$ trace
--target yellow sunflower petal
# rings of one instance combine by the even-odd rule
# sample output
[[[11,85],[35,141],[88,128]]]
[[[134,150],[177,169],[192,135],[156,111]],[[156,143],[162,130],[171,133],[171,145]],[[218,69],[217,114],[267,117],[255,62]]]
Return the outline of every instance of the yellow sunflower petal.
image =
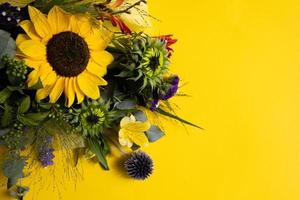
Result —
[[[110,52],[104,51],[91,51],[90,53],[93,60],[99,65],[105,67],[110,64],[112,63],[114,58],[113,58],[112,54],[108,53]]]
[[[39,101],[46,98],[48,96],[49,96],[50,93],[53,87],[52,84],[51,86],[47,86],[38,90],[37,91],[36,95],[36,99]]]
[[[59,7],[58,6],[54,6],[49,12],[48,17],[48,22],[52,30],[53,34],[59,33],[61,32],[68,31],[69,29],[69,27],[71,15],[63,10]]]
[[[48,75],[42,82],[44,86],[50,85],[54,85],[57,79],[57,77],[56,73],[52,70]]]
[[[85,95],[93,99],[98,99],[100,96],[100,94],[98,86],[93,80],[93,78],[97,78],[96,77],[89,73],[85,71],[86,72],[81,73],[77,78],[77,82],[80,89]]]
[[[89,17],[86,16],[81,14],[77,14],[79,15],[74,15],[71,17],[70,24],[71,31],[77,33],[82,37],[84,38],[88,35],[89,35],[92,30],[91,18],[90,20]]]
[[[33,40],[39,40],[40,42],[41,38],[37,33],[32,22],[28,20],[25,20],[23,21],[19,24],[28,36]]]
[[[67,87],[67,92],[68,96],[67,94],[68,101],[67,106],[69,107],[74,103],[75,97],[75,93],[73,81],[74,78],[73,77],[69,78],[69,79]]]
[[[28,35],[24,34],[19,34],[16,39],[16,44],[17,46],[21,44],[22,42],[26,40],[30,40],[30,37]]]
[[[74,89],[77,99],[77,103],[80,104],[84,99],[84,94],[80,89],[78,85],[78,83],[77,78],[74,78],[73,81],[73,85]]]
[[[107,72],[107,71],[106,67],[101,66],[95,63],[94,61],[90,60],[88,65],[87,68],[88,71],[93,74],[100,78],[104,76]]]
[[[90,50],[96,50],[100,51],[105,49],[110,41],[111,41],[111,37],[112,35],[110,32],[106,31],[105,32],[103,27],[102,30],[94,28],[93,29],[90,33],[90,34],[85,37],[85,41],[86,41],[88,45]]]
[[[55,103],[61,95],[64,89],[64,85],[65,79],[64,77],[59,77],[56,82],[50,93],[49,98],[50,96],[50,103]]]
[[[45,81],[50,73],[52,73],[53,70],[52,70],[51,66],[47,63],[44,64],[43,63],[39,69],[38,75],[41,81],[44,86],[46,85],[45,82]]]
[[[38,72],[39,71],[35,70],[31,72],[28,76],[27,83],[29,88],[33,86],[37,83],[39,79]]]
[[[44,62],[45,61],[38,60],[34,60],[27,58],[22,59],[24,60],[25,64],[29,67],[38,70],[36,69],[40,69],[39,68]]]
[[[52,35],[52,31],[47,19],[46,16],[37,9],[31,6],[29,6],[28,9],[29,15],[32,22],[36,31],[38,34],[43,40],[44,41],[48,41],[48,40]]]
[[[46,46],[42,43],[36,40],[25,40],[18,46],[21,52],[27,56],[36,60],[46,60]]]

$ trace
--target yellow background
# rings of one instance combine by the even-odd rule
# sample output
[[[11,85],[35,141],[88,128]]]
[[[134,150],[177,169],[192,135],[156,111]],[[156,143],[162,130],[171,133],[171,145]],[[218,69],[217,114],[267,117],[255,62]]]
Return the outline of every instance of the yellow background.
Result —
[[[181,1],[153,0],[149,2],[151,14],[162,21],[154,23],[154,34],[174,33],[179,42],[175,46],[176,52],[173,57],[172,71],[178,73],[186,84],[181,91],[189,94],[193,97],[176,97],[173,101],[181,107],[178,114],[204,127],[206,131],[201,131],[191,128],[186,128],[172,122],[164,123],[167,136],[158,142],[145,149],[155,160],[155,174],[146,182],[139,182],[126,178],[116,166],[117,159],[110,159],[111,171],[106,173],[95,164],[84,162],[81,170],[83,179],[77,182],[76,191],[71,181],[60,180],[60,173],[56,174],[55,180],[60,188],[61,199],[66,200],[93,199],[119,199],[144,200],[183,199],[196,200],[200,199],[213,200],[300,200],[300,194],[300,2],[296,0],[221,0]],[[57,190],[53,191],[52,187],[37,187],[38,179],[26,199],[49,200],[58,199]],[[46,180],[53,178],[53,174],[48,172]],[[39,183],[45,186],[45,180]],[[1,200],[6,198],[0,196]]]

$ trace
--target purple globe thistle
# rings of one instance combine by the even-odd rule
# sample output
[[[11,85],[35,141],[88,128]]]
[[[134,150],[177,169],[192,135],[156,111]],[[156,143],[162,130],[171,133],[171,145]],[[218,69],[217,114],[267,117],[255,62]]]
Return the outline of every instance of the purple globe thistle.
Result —
[[[163,100],[167,100],[174,96],[174,94],[175,96],[177,92],[179,87],[179,82],[180,80],[178,76],[176,75],[172,77],[171,80],[170,86],[165,94],[160,97]]]
[[[153,170],[153,162],[150,156],[147,154],[143,152],[133,152],[131,156],[125,163],[125,169],[126,169],[129,176],[135,179],[140,180],[144,180],[150,176],[152,174]]]
[[[54,150],[51,146],[53,139],[53,137],[48,135],[49,136],[46,136],[44,140],[40,146],[39,149],[39,160],[41,163],[43,167],[48,167],[46,166],[52,165],[54,164],[53,159],[55,157],[54,154]]]

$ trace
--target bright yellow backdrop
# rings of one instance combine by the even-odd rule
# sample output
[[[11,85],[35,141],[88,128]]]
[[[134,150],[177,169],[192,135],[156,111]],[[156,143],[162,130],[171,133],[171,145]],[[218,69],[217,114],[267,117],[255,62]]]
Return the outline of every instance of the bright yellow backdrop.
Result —
[[[84,162],[82,171],[83,180],[79,180],[75,191],[70,181],[60,181],[61,171],[55,177],[61,190],[61,200],[100,199],[163,200],[167,199],[214,200],[300,200],[300,194],[300,2],[296,0],[216,0],[182,1],[153,0],[149,2],[151,14],[162,21],[154,23],[154,34],[174,33],[179,40],[175,47],[176,51],[173,57],[172,70],[178,73],[187,85],[181,88],[182,92],[189,93],[192,97],[178,97],[174,100],[182,109],[178,111],[180,115],[203,126],[207,130],[203,131],[183,127],[174,123],[164,123],[167,135],[164,139],[145,149],[155,160],[155,174],[146,182],[138,182],[124,177],[115,164],[117,159],[109,159],[112,166],[111,172],[104,172],[96,165]],[[36,191],[31,191],[27,197],[28,200],[53,200],[58,199],[57,191],[53,192],[51,187],[46,187],[45,181],[40,181],[44,187],[32,186]],[[48,173],[46,180],[51,179],[54,174]]]

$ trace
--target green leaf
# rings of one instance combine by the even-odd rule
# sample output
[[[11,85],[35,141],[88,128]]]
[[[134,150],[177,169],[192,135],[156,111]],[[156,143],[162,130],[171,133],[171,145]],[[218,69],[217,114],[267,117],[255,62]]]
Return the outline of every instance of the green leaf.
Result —
[[[105,156],[106,154],[106,149],[102,147],[100,143],[99,142],[98,137],[97,139],[95,138],[88,138],[87,141],[89,147],[92,152],[95,153],[101,166],[104,168],[102,169],[109,170],[108,164]]]
[[[3,89],[0,93],[0,104],[2,104],[11,96],[12,92],[9,88],[7,88]]]
[[[117,104],[116,103],[116,108],[120,109],[121,110],[127,110],[134,109],[137,105],[137,104],[136,100],[128,99],[126,100],[125,100]]]
[[[4,112],[2,117],[1,118],[1,125],[2,127],[6,127],[11,123],[12,119],[12,107],[10,106],[6,103],[5,105],[4,103]]]
[[[22,114],[21,114],[17,115],[18,122],[19,121],[23,124],[29,126],[38,126],[39,124],[39,122],[32,119],[28,118],[24,115]]]
[[[168,117],[172,118],[181,122],[188,125],[201,129],[204,129],[202,128],[201,127],[196,125],[181,118],[168,112],[161,109],[162,108],[157,108],[156,111],[161,114]]]
[[[166,135],[165,134],[158,126],[152,125],[148,131],[146,131],[146,135],[148,138],[149,142],[154,142],[158,140],[162,137]]]
[[[7,189],[9,189],[15,185],[16,185],[19,178],[15,177],[10,177],[12,178],[8,178],[7,183]]]
[[[47,112],[43,113],[30,113],[23,115],[27,118],[38,122],[42,121],[47,118],[47,117],[49,113],[50,112]]]
[[[27,97],[23,98],[18,108],[18,113],[22,114],[28,111],[30,107],[31,101],[29,96],[25,96]]]

